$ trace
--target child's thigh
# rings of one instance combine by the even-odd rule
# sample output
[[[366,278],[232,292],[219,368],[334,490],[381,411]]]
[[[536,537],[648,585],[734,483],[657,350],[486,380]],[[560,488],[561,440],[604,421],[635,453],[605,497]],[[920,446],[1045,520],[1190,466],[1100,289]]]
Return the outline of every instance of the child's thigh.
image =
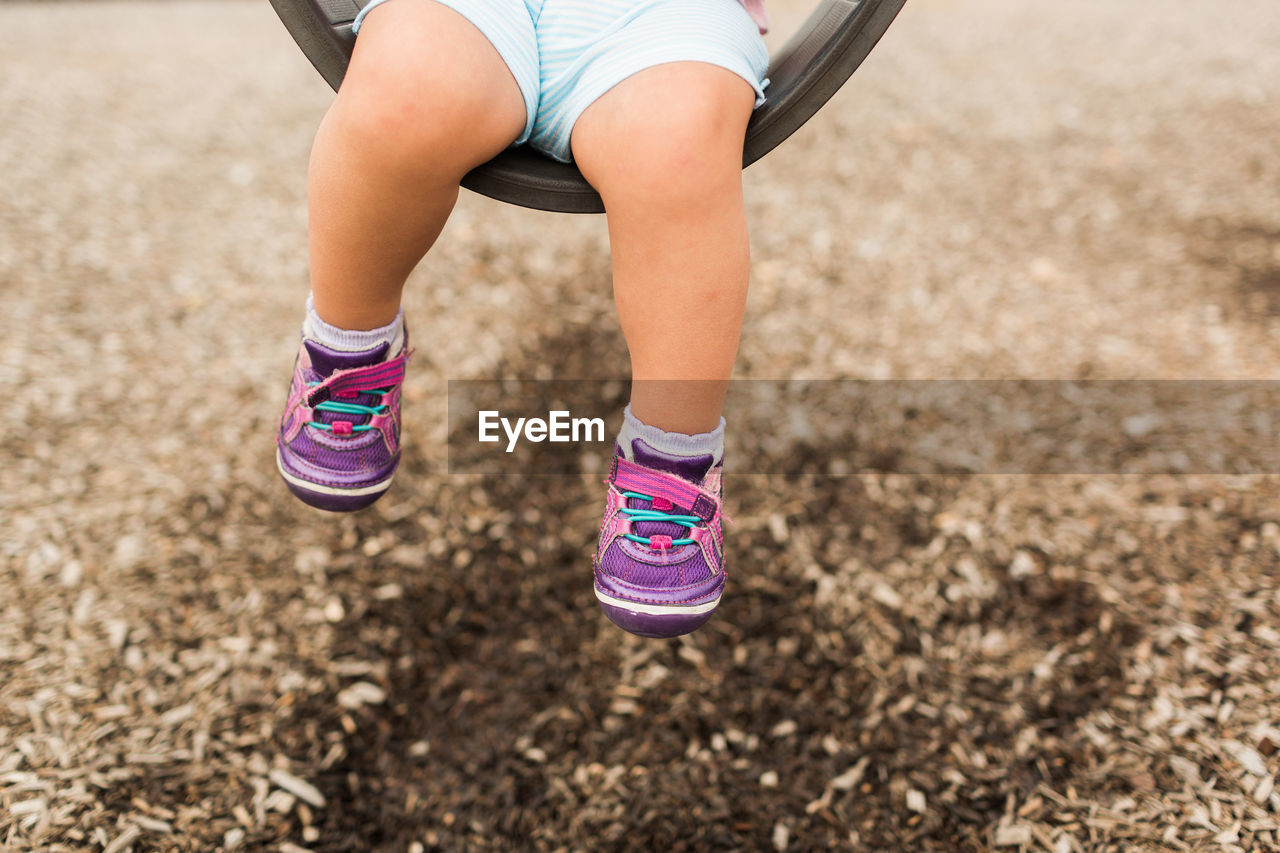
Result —
[[[545,0],[537,24],[541,79],[540,103],[530,142],[539,151],[566,162],[571,160],[571,138],[578,119],[589,106],[630,77],[657,66],[672,63],[703,63],[723,68],[745,81],[755,93],[755,105],[763,102],[769,56],[755,23],[736,0]],[[644,87],[657,98],[678,102],[684,93]],[[647,104],[644,112],[661,114],[664,104]]]
[[[523,119],[509,142],[523,142],[530,132],[538,103],[538,57],[532,16],[524,0],[374,0],[364,7],[355,22],[356,46],[342,89],[358,86],[363,98],[389,101],[412,117],[419,109],[448,125],[455,118],[464,123],[517,110]]]

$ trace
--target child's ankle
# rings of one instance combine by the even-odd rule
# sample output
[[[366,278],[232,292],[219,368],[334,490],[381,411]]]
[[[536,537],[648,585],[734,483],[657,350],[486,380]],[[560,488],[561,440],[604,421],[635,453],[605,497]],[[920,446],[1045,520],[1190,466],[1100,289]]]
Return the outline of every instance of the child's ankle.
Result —
[[[724,449],[725,420],[721,418],[716,429],[710,432],[695,434],[669,432],[645,423],[636,417],[629,404],[624,411],[624,421],[616,442],[627,460],[648,464],[645,459],[665,456],[683,460],[704,460],[708,469],[723,461]]]
[[[385,326],[367,330],[354,330],[344,329],[326,322],[315,310],[313,298],[308,295],[303,332],[304,338],[315,341],[330,349],[346,352],[360,352],[373,349],[383,344],[388,344],[388,354],[394,355],[402,348],[404,336],[403,309],[399,311],[393,321]]]

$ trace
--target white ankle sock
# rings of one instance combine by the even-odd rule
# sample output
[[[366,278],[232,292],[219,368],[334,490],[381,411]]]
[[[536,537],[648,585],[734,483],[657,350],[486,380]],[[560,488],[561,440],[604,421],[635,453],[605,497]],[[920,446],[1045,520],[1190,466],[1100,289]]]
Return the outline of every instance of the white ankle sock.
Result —
[[[724,452],[725,421],[722,416],[716,429],[710,432],[691,435],[666,431],[644,423],[634,416],[629,403],[624,411],[624,421],[617,440],[627,458],[631,460],[632,454],[631,440],[640,438],[652,448],[661,452],[681,457],[690,457],[711,454],[717,464],[722,460]]]
[[[347,330],[331,325],[318,316],[314,308],[313,299],[309,294],[306,305],[306,317],[303,327],[303,337],[313,340],[331,349],[346,352],[358,352],[372,349],[383,343],[388,343],[388,355],[392,357],[398,354],[403,344],[403,310],[401,309],[392,323],[382,327],[369,330]]]

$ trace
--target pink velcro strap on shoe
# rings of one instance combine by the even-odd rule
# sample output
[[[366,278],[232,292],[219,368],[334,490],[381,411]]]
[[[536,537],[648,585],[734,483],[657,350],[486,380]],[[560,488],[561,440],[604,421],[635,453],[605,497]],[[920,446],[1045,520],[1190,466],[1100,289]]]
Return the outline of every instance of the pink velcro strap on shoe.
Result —
[[[395,387],[402,383],[405,373],[405,366],[410,354],[406,354],[374,365],[344,370],[336,371],[318,385],[309,389],[307,397],[307,405],[312,408],[336,396],[356,392]]]
[[[662,498],[679,507],[688,507],[691,514],[708,521],[715,517],[719,503],[715,496],[674,475],[650,469],[614,455],[609,480],[618,488],[625,491],[634,491],[655,498]]]

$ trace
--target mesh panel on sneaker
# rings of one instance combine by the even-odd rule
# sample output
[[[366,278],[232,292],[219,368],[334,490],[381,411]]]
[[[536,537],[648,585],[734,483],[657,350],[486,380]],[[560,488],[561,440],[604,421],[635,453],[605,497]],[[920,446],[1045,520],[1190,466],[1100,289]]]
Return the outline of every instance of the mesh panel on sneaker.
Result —
[[[673,588],[686,586],[708,578],[712,575],[704,561],[695,549],[690,557],[678,563],[663,565],[655,565],[639,561],[623,553],[621,546],[615,542],[606,551],[601,560],[600,566],[603,572],[630,584],[660,588]]]
[[[367,442],[364,447],[353,447],[341,450],[334,449],[313,441],[306,427],[290,444],[291,452],[306,461],[319,467],[337,472],[345,472],[385,466],[392,459],[381,439],[371,440],[362,436],[359,440]]]

